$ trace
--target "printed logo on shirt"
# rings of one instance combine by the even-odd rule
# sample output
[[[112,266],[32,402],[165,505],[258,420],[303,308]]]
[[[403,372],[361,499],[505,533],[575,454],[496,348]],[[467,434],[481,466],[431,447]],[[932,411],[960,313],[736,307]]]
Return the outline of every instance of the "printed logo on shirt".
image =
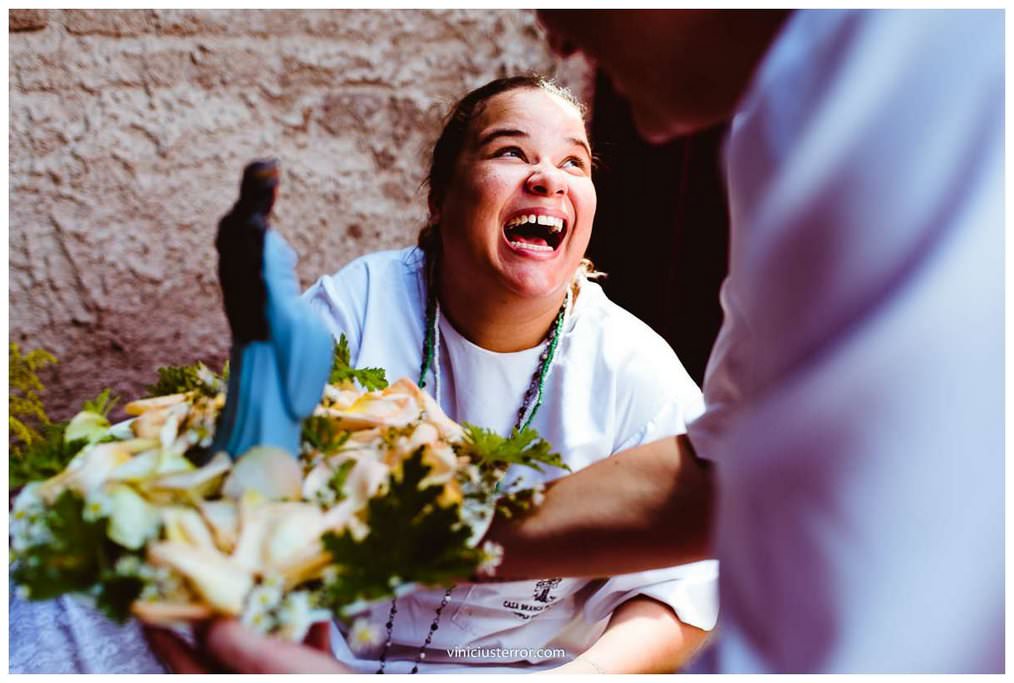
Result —
[[[537,601],[548,604],[556,600],[558,596],[551,595],[551,591],[560,585],[562,578],[552,578],[538,581],[535,586],[534,599]]]
[[[542,579],[534,584],[533,599],[536,603],[521,602],[514,600],[504,600],[502,604],[506,608],[510,610],[518,617],[523,620],[529,620],[552,605],[559,597],[551,592],[558,587],[563,579],[559,578]]]

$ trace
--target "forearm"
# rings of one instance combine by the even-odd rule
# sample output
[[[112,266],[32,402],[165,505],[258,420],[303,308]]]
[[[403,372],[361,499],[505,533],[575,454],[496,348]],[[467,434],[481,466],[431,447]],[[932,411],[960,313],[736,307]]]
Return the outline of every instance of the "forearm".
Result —
[[[710,468],[696,458],[687,438],[669,438],[624,451],[552,483],[547,489],[544,502],[530,514],[518,520],[496,519],[488,536],[505,547],[504,559],[495,576],[518,579],[552,576],[602,576],[647,570],[705,559],[710,551],[711,506],[713,489]]]
[[[554,673],[595,673],[618,674],[645,673],[672,673],[685,664],[705,642],[709,633],[681,622],[670,607],[645,596],[637,596],[619,606],[614,612],[607,629],[595,644],[573,661],[554,670]]]

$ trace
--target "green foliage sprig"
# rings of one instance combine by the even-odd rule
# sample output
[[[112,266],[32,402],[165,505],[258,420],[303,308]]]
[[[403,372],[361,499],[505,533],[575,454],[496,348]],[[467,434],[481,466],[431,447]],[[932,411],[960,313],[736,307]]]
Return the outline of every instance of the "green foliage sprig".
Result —
[[[78,494],[66,490],[53,504],[45,509],[41,522],[48,528],[47,540],[32,545],[18,554],[17,561],[11,572],[13,580],[26,589],[32,600],[47,600],[70,592],[91,593],[96,596],[96,606],[111,618],[121,623],[128,619],[130,605],[143,589],[143,582],[139,579],[124,576],[115,571],[116,561],[128,552],[108,539],[106,528],[109,522],[105,519],[87,521],[84,516],[84,501]]]
[[[570,471],[570,467],[565,464],[559,453],[552,452],[551,445],[541,437],[535,429],[527,427],[519,431],[516,427],[507,439],[493,431],[465,422],[463,426],[465,432],[463,451],[481,466],[503,469],[514,464],[526,465],[542,473],[540,463]]]
[[[94,399],[84,402],[82,410],[94,413],[107,418],[109,413],[119,401],[119,397],[111,393],[110,389],[106,388]]]
[[[347,338],[342,334],[339,341],[335,346],[329,383],[337,385],[350,381],[356,381],[364,388],[369,391],[384,389],[388,386],[385,370],[380,368],[364,368],[358,369],[351,367],[349,350]]]
[[[19,345],[10,342],[9,347],[9,439],[12,453],[45,438],[38,428],[49,423],[40,395],[45,389],[37,374],[42,367],[59,362],[53,355],[39,348],[22,355]]]
[[[9,461],[9,489],[15,489],[29,482],[47,479],[60,473],[70,461],[88,443],[84,438],[65,443],[66,422],[43,425],[41,436],[27,447],[17,451],[11,449]]]
[[[401,478],[392,478],[388,495],[370,499],[367,509],[368,536],[357,542],[347,530],[339,534],[327,531],[322,538],[324,546],[339,565],[339,574],[324,587],[324,603],[337,612],[356,601],[379,599],[390,595],[396,583],[406,582],[433,585],[449,584],[472,573],[481,551],[464,546],[470,530],[459,523],[459,505],[443,506],[436,503],[442,489],[439,485],[418,488],[431,468],[422,462],[422,448],[402,463]],[[383,577],[397,577],[397,581],[386,582]]]
[[[301,431],[301,439],[307,445],[325,455],[331,455],[338,452],[350,437],[350,432],[338,429],[332,420],[324,416],[316,416],[312,415],[303,421]]]
[[[146,387],[147,397],[155,397],[195,391],[205,396],[214,397],[224,388],[228,373],[228,361],[224,366],[221,375],[216,375],[201,362],[183,366],[169,366],[157,368],[158,379],[155,383]]]

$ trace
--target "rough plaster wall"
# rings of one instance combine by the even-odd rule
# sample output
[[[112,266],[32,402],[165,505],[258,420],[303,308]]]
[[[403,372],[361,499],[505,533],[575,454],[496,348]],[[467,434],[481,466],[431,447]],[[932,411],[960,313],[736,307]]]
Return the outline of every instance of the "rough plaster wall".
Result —
[[[299,274],[304,286],[366,251],[410,245],[425,217],[425,194],[420,188],[429,149],[448,105],[464,92],[492,78],[532,70],[554,74],[578,89],[587,82],[581,64],[558,64],[544,46],[531,13],[520,11],[378,11],[10,10],[10,338],[25,348],[46,347],[62,361],[43,376],[50,415],[63,418],[108,384],[126,397],[138,395],[158,366],[203,360],[218,368],[227,355],[228,332],[215,275],[214,227],[235,199],[241,168],[250,159],[269,155],[281,159],[284,179],[273,222],[300,254]]]

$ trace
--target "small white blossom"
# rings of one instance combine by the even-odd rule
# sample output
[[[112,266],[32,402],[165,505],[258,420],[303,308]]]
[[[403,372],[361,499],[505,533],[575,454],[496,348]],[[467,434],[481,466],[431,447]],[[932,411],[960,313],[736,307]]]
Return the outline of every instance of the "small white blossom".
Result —
[[[361,617],[354,621],[350,630],[348,641],[351,648],[356,653],[363,652],[381,643],[382,641],[382,635],[380,627],[370,623],[367,618]]]
[[[502,563],[504,551],[502,546],[492,541],[486,541],[481,548],[481,559],[478,568],[479,575],[493,576],[497,567]]]
[[[114,502],[111,496],[104,491],[100,489],[92,492],[86,497],[83,513],[82,515],[85,521],[92,522],[108,516],[112,513],[114,506]]]
[[[139,558],[134,555],[125,555],[117,560],[115,567],[116,574],[127,576],[136,576],[140,574],[142,564]]]
[[[317,491],[316,494],[317,501],[320,505],[331,507],[337,500],[337,495],[333,488],[329,486],[324,486]]]
[[[254,609],[261,611],[268,611],[274,609],[281,602],[283,595],[282,586],[276,583],[264,582],[252,590],[248,598],[248,603],[254,604]]]
[[[306,591],[298,591],[288,595],[278,611],[278,620],[280,627],[280,636],[293,641],[302,641],[313,624],[317,622],[330,620],[331,615],[328,610],[314,609],[311,604],[310,593]]]
[[[260,633],[267,633],[275,626],[275,619],[266,612],[252,612],[245,613],[241,619],[241,623]]]
[[[268,588],[276,589],[280,591],[284,585],[284,581],[283,577],[277,574],[267,574],[262,578],[261,585]]]

